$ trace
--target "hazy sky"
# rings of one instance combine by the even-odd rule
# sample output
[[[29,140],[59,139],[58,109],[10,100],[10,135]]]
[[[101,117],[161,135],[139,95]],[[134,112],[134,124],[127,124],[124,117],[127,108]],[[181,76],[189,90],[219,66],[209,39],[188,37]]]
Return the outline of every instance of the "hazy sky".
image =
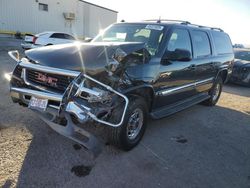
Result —
[[[131,0],[125,0],[121,1],[117,0],[89,0],[89,2],[93,3],[113,9],[118,11],[118,21],[123,19],[126,21],[138,21],[148,19],[155,19],[160,17],[167,19],[178,19],[190,21],[192,23],[222,28],[226,32],[230,35],[233,43],[237,43],[250,44],[250,0],[155,0],[151,1]]]

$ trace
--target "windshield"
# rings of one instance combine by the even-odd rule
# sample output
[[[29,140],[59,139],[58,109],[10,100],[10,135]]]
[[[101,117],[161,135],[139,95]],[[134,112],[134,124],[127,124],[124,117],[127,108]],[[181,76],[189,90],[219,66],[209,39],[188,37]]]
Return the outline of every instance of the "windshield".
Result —
[[[246,61],[250,61],[250,51],[239,51],[235,52],[235,58],[238,59],[245,60]]]
[[[97,36],[92,42],[140,42],[145,43],[145,47],[149,52],[152,57],[158,53],[158,49],[163,37],[164,26],[157,25],[139,24],[115,24],[117,25],[113,25],[107,29],[104,33]]]

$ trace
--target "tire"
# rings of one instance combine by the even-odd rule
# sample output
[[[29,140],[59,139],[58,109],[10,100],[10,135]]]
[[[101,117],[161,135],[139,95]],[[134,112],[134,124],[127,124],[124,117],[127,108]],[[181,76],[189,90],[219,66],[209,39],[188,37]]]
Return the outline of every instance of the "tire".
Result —
[[[201,104],[203,104],[207,106],[212,106],[216,105],[216,104],[218,101],[220,97],[222,91],[223,81],[221,77],[219,76],[216,80],[212,88],[211,89],[208,93],[210,96],[210,98],[206,100]]]
[[[147,124],[147,120],[148,110],[147,105],[144,99],[140,97],[132,97],[131,99],[130,97],[128,108],[124,118],[123,124],[121,126],[117,127],[109,127],[108,132],[108,141],[113,145],[114,145],[123,150],[128,151],[135,147],[140,141],[142,138],[145,132]],[[132,134],[133,130],[129,130],[129,127],[134,127],[136,131]],[[122,113],[123,108],[118,110],[114,110],[118,113]],[[138,120],[139,119],[138,123],[134,123]],[[133,123],[137,125],[132,125]],[[119,115],[116,117],[120,117]]]

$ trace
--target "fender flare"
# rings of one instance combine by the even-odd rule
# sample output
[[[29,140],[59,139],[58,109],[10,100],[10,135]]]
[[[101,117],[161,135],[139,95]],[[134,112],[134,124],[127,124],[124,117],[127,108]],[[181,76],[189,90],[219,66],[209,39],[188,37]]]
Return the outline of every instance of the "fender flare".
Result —
[[[225,71],[226,71],[226,74],[224,79],[223,80],[224,84],[228,79],[228,66],[224,66],[220,67],[216,75],[215,80],[216,80],[221,73]]]
[[[155,97],[155,92],[153,86],[148,84],[142,84],[140,85],[134,86],[124,90],[120,91],[123,94],[127,96],[140,96],[144,98],[146,97],[150,97],[150,100],[146,101],[147,103],[148,101],[149,109],[150,110],[154,101]],[[144,92],[140,92],[144,90],[148,90],[150,91],[150,95],[148,95]]]

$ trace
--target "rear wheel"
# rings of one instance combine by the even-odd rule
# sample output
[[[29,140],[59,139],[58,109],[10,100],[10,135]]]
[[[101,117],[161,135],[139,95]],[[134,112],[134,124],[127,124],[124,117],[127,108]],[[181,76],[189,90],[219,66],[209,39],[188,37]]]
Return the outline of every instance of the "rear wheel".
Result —
[[[139,97],[135,97],[137,98],[131,98],[129,102],[129,104],[123,123],[120,127],[114,128],[110,128],[108,133],[109,137],[109,142],[115,145],[124,150],[130,150],[138,144],[142,138],[144,134],[146,128],[147,118],[147,114],[148,112],[146,103],[143,98]],[[116,113],[123,113],[119,110],[116,110]]]
[[[220,75],[216,80],[213,86],[209,92],[210,98],[203,102],[203,104],[207,105],[208,106],[214,106],[218,101],[220,97],[222,89],[223,83],[222,77],[221,79]]]

